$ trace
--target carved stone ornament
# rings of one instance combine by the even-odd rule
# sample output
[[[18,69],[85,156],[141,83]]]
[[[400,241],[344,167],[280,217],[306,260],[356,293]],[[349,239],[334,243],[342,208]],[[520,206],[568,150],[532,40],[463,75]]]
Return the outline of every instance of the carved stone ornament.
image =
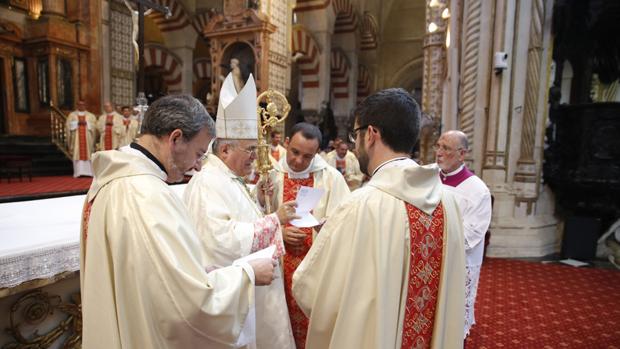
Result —
[[[28,293],[21,297],[10,309],[10,327],[5,330],[14,340],[4,345],[2,349],[15,349],[48,348],[63,336],[66,337],[60,348],[81,348],[82,319],[81,314],[81,300],[79,294],[72,295],[72,303],[64,303],[60,296],[48,294],[39,289]],[[38,326],[49,326],[45,321],[52,320],[52,316],[57,312],[68,315],[55,326],[41,335]]]

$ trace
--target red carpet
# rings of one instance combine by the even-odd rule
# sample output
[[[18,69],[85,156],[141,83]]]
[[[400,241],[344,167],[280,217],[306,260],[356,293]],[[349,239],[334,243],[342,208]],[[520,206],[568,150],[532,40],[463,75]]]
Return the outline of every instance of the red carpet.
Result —
[[[26,181],[20,182],[11,181],[11,183],[7,183],[5,178],[0,181],[0,198],[39,194],[43,194],[67,192],[86,190],[89,188],[92,181],[92,177],[85,177],[75,178],[71,176],[52,176],[48,177],[33,177],[31,182]]]
[[[516,348],[547,349],[563,348],[612,349],[620,349],[620,272],[615,270],[586,268],[577,268],[560,265],[491,258],[485,261],[482,268],[476,306],[476,324],[466,342],[466,349]]]

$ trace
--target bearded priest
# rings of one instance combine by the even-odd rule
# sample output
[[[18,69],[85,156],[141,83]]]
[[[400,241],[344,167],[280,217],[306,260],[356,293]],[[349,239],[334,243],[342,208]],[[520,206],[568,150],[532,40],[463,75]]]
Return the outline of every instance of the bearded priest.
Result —
[[[251,172],[253,162],[256,158],[258,129],[257,116],[256,87],[252,74],[237,95],[232,75],[229,74],[223,83],[219,99],[216,124],[217,137],[200,172],[193,176],[184,192],[184,199],[202,242],[202,246],[211,262],[206,268],[219,268],[230,264],[235,260],[275,244],[276,251],[272,258],[277,261],[284,253],[281,227],[295,216],[294,202],[285,203],[274,214],[264,215],[262,208],[264,204],[264,190],[258,190],[254,197],[243,178]],[[293,341],[280,270],[276,268],[276,278],[271,285],[256,290],[256,341],[250,344],[250,348],[268,349],[293,348]],[[257,187],[266,188],[273,186],[267,181],[258,183]]]
[[[411,95],[403,89],[386,89],[367,97],[356,109],[353,135],[362,170],[372,178],[365,186],[355,191],[328,219],[306,257],[293,275],[293,294],[299,306],[310,319],[306,348],[312,349],[341,348],[414,348],[454,349],[463,347],[465,272],[465,256],[460,215],[454,198],[440,183],[438,166],[422,167],[409,158],[419,135],[420,109]]]

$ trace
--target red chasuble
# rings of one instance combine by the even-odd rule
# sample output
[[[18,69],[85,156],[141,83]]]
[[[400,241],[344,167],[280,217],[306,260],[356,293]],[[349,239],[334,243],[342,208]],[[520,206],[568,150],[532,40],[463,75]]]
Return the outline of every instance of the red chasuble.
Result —
[[[78,129],[77,129],[79,140],[79,160],[85,160],[83,161],[89,160],[88,155],[87,142],[87,138],[86,134],[87,130],[87,124],[85,116],[78,116]]]
[[[442,258],[444,223],[444,212],[441,204],[436,208],[431,216],[427,215],[411,204],[405,203],[409,221],[410,233],[410,252],[411,250],[408,284],[407,299],[406,299],[401,348],[430,348],[432,336],[439,286]]]
[[[292,282],[293,274],[308,252],[312,244],[312,228],[301,228],[301,230],[308,235],[301,246],[291,246],[285,242],[286,253],[283,257],[284,277],[285,294],[293,333],[297,349],[304,349],[309,321],[297,304],[292,294]],[[291,201],[296,199],[297,193],[301,186],[313,187],[314,183],[314,179],[311,174],[309,178],[303,179],[292,179],[288,177],[288,174],[284,174],[283,193],[283,202]]]
[[[104,150],[112,150],[112,135],[113,119],[113,115],[109,113],[106,117],[104,140]]]

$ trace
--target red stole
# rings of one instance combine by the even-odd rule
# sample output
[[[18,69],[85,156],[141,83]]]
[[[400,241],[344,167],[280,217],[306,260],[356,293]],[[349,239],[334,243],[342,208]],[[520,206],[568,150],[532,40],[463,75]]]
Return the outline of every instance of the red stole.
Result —
[[[297,349],[304,349],[309,321],[297,304],[292,294],[292,280],[293,274],[308,252],[312,244],[312,228],[300,228],[308,235],[301,246],[291,246],[285,242],[286,253],[283,257],[284,281],[286,299],[293,333]],[[312,173],[307,179],[291,179],[285,172],[283,187],[283,202],[291,201],[296,199],[297,193],[301,186],[314,187],[314,179]]]
[[[410,235],[410,257],[407,295],[403,328],[401,348],[430,348],[431,344],[434,321],[438,295],[442,259],[444,224],[444,210],[441,204],[435,209],[430,217],[419,209],[409,203],[405,203],[409,221]]]
[[[86,245],[88,233],[88,224],[91,211],[93,203],[94,203],[94,199],[90,201],[85,203],[83,208],[82,221],[82,237],[84,252],[83,251],[84,257],[85,260],[86,252]],[[83,263],[85,266],[85,261]]]
[[[102,150],[112,150],[112,133],[113,119],[113,115],[109,113],[106,117],[105,129],[104,138],[104,149]]]
[[[127,130],[130,123],[131,119],[127,118],[124,118],[123,121],[123,123],[126,128],[126,130]]]
[[[89,160],[88,154],[87,143],[87,138],[86,134],[87,130],[87,124],[85,116],[78,116],[78,129],[79,155],[79,160]]]
[[[271,156],[277,161],[281,160],[280,159],[280,155],[278,147],[274,148],[276,149],[272,148],[271,149]]]

